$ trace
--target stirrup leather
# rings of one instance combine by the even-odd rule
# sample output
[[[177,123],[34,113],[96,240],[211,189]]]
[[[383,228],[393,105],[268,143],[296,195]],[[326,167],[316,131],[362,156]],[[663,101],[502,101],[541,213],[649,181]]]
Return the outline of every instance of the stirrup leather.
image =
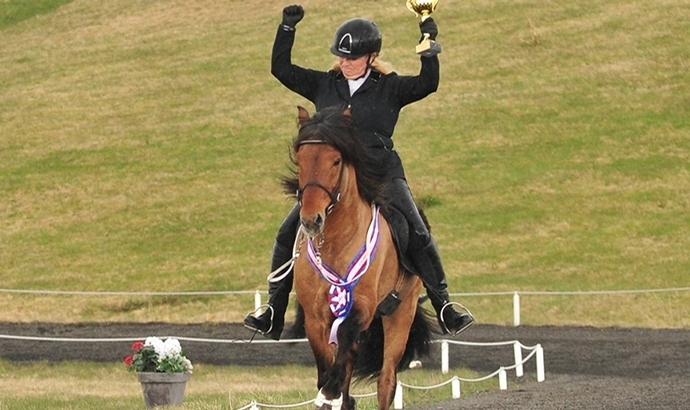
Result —
[[[270,334],[273,329],[274,317],[275,312],[273,307],[269,304],[264,304],[258,308],[253,311],[249,312],[245,317],[243,323],[246,328],[252,331],[261,333],[262,335],[266,334]],[[250,326],[246,323],[246,319],[251,316],[258,320],[258,316],[265,314],[270,309],[270,325],[268,330],[263,331],[257,327]],[[265,309],[265,311],[259,314],[257,314],[263,310],[261,309]]]
[[[449,334],[455,336],[470,327],[474,322],[474,317],[470,311],[466,307],[459,303],[450,301],[444,304],[439,313],[439,321],[443,329],[442,330]],[[447,326],[445,322],[443,314],[445,309],[453,305],[457,306],[461,309],[457,312],[461,314],[465,313],[470,316],[470,321],[466,324],[456,331],[452,332],[450,330]]]

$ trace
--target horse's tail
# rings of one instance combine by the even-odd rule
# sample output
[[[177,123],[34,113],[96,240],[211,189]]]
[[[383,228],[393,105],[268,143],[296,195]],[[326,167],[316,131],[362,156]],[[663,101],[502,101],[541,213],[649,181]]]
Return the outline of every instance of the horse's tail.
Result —
[[[419,360],[429,356],[431,350],[432,336],[433,332],[429,314],[425,309],[418,305],[415,314],[415,318],[411,327],[405,351],[397,370],[401,371],[409,368],[409,364],[414,360]]]
[[[381,317],[377,317],[372,322],[368,330],[361,335],[357,361],[354,372],[354,376],[359,379],[373,379],[378,377],[382,368],[383,362],[384,340],[382,321]],[[411,361],[421,359],[429,355],[431,349],[432,333],[432,327],[430,323],[430,316],[419,304],[416,309],[414,320],[410,329],[409,335],[404,353],[397,367],[398,372],[408,369]]]

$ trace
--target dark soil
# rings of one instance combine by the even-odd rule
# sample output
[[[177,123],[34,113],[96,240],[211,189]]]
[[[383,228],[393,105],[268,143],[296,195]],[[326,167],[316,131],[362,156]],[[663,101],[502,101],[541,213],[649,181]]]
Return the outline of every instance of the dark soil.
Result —
[[[509,391],[492,391],[432,405],[423,410],[460,408],[475,409],[674,409],[690,408],[687,401],[690,396],[690,330],[665,330],[574,327],[509,327],[477,325],[464,332],[458,340],[488,342],[517,340],[528,346],[540,343],[544,349],[546,381],[537,384],[535,360],[531,358],[525,365],[525,376],[517,379],[513,371],[509,372]],[[133,324],[128,323],[104,324],[0,323],[0,358],[15,361],[45,361],[84,360],[102,362],[118,362],[129,353],[131,341],[37,341],[8,339],[4,335],[52,338],[143,338],[152,335],[212,339],[223,342],[181,341],[187,355],[194,363],[254,366],[294,363],[313,365],[313,358],[307,343],[268,343],[260,336],[252,343],[243,343],[253,335],[240,324],[204,324],[180,325],[163,323]],[[492,347],[470,347],[450,345],[450,365],[467,367],[483,375],[494,372],[501,366],[510,366],[514,362],[512,346]],[[425,368],[440,368],[440,351],[436,346],[430,357],[423,359]]]

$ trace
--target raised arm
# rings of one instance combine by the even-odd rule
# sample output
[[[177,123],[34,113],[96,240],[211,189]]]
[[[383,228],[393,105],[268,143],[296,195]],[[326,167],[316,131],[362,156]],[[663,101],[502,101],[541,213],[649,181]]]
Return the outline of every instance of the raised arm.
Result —
[[[317,88],[318,76],[322,74],[318,71],[302,68],[292,63],[291,54],[295,39],[296,25],[304,16],[304,9],[299,5],[293,5],[283,8],[283,20],[278,28],[273,47],[271,63],[271,73],[275,77],[285,86],[289,89],[312,101]]]

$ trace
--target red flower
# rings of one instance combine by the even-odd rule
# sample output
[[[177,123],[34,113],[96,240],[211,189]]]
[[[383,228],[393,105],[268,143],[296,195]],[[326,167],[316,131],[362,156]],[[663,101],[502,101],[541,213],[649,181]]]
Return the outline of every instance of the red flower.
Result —
[[[127,366],[131,366],[133,362],[133,357],[134,356],[130,355],[124,358],[124,364]]]
[[[140,341],[136,341],[132,346],[131,350],[136,352],[138,351],[142,348],[144,347],[144,343]]]

